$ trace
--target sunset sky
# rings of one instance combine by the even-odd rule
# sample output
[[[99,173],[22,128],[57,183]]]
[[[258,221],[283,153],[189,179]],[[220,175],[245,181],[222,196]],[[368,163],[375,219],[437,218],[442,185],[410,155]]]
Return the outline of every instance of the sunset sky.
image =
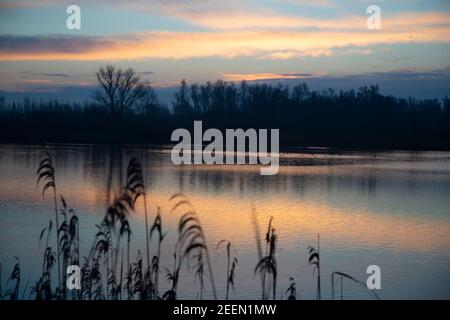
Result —
[[[184,77],[189,83],[220,79],[236,82],[243,80],[287,83],[292,84],[305,81],[313,88],[333,87],[346,89],[366,84],[378,83],[384,93],[408,96],[441,98],[450,92],[450,1],[425,1],[410,0],[380,1],[350,0],[346,1],[326,0],[307,1],[303,0],[221,1],[212,0],[120,1],[62,1],[45,0],[25,1],[2,1],[0,7],[0,92],[44,93],[48,96],[70,92],[82,95],[90,91],[95,84],[94,71],[101,65],[111,63],[123,67],[132,67],[156,87],[164,88],[176,86]],[[381,7],[382,30],[368,30],[366,26],[366,9],[371,3]],[[67,30],[66,25],[66,7],[75,3],[81,7],[81,30]]]

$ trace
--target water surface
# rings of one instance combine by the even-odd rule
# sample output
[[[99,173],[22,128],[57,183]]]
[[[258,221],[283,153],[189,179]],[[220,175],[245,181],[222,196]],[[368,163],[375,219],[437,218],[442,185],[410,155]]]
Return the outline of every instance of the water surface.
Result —
[[[235,290],[230,294],[230,298],[261,298],[260,278],[253,274],[258,257],[251,216],[252,208],[256,210],[262,233],[271,216],[277,235],[278,284],[277,297],[284,297],[291,276],[296,280],[298,298],[315,299],[316,284],[312,269],[308,264],[307,245],[315,245],[320,234],[323,298],[331,298],[331,272],[337,271],[345,272],[365,282],[367,265],[375,264],[380,266],[382,274],[382,289],[377,292],[382,299],[450,298],[450,152],[334,152],[330,150],[307,150],[282,154],[280,172],[274,176],[261,176],[258,166],[227,165],[219,166],[198,165],[174,166],[170,161],[170,150],[163,147],[116,147],[80,145],[57,145],[49,148],[54,157],[58,190],[80,217],[81,231],[81,254],[87,255],[96,232],[95,225],[101,221],[108,201],[125,179],[127,162],[132,157],[138,157],[144,167],[151,222],[155,218],[157,206],[161,208],[164,230],[168,232],[162,246],[162,265],[171,269],[179,216],[170,212],[169,197],[182,191],[198,211],[209,246],[219,298],[225,296],[226,256],[224,250],[216,250],[216,244],[223,239],[231,241],[236,248],[239,261],[236,273]],[[41,190],[36,184],[36,171],[42,154],[40,146],[0,145],[0,261],[2,265],[2,285],[12,269],[15,255],[21,259],[23,284],[40,276],[43,249],[38,240],[41,231],[54,216],[51,196],[42,197]],[[133,257],[138,249],[145,250],[144,216],[141,202],[137,211],[131,215]],[[183,267],[178,292],[180,298],[196,298],[198,290],[192,272]],[[344,298],[372,298],[367,293],[351,283],[344,282]],[[161,275],[162,290],[170,286]],[[212,297],[208,284],[204,296]],[[151,249],[153,255],[156,249],[154,240]]]

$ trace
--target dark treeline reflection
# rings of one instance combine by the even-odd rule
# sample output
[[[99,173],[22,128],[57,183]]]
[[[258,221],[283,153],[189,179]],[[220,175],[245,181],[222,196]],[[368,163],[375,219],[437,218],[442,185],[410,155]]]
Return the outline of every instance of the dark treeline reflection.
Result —
[[[432,158],[436,165],[432,166],[427,161],[431,159],[427,152],[395,152],[351,151],[333,152],[329,150],[306,150],[296,153],[282,154],[280,161],[282,168],[277,175],[269,177],[260,175],[259,166],[217,166],[200,165],[172,166],[170,158],[170,148],[152,148],[93,145],[64,145],[56,144],[49,147],[62,175],[69,185],[75,185],[85,180],[95,189],[97,196],[97,203],[109,203],[115,192],[125,182],[128,162],[131,156],[138,158],[144,169],[149,191],[176,190],[186,193],[196,190],[199,194],[214,196],[225,193],[241,198],[249,196],[280,195],[299,197],[310,196],[316,193],[341,194],[348,198],[350,194],[364,196],[376,196],[379,188],[383,189],[386,196],[400,192],[405,193],[444,194],[450,192],[450,186],[444,178],[449,172],[439,165],[449,162],[447,153],[433,153]],[[40,145],[0,146],[0,163],[17,165],[22,167],[33,168],[39,163]],[[426,163],[427,170],[412,169],[408,166],[419,163]]]
[[[153,89],[148,84],[141,89],[139,97],[134,100],[132,105],[119,114],[111,109],[96,102],[87,102],[83,104],[54,101],[43,102],[26,99],[22,102],[12,102],[0,98],[0,136],[3,141],[12,142],[70,142],[113,143],[169,143],[172,130],[178,127],[192,128],[193,120],[203,120],[204,131],[207,127],[221,128],[280,128],[281,146],[313,146],[422,149],[450,149],[450,98],[425,100],[407,99],[382,95],[377,86],[363,87],[358,90],[340,91],[329,89],[321,92],[310,90],[306,84],[290,87],[283,85],[251,84],[244,82],[238,85],[219,80],[213,83],[188,85],[183,79],[169,107],[160,103]]]

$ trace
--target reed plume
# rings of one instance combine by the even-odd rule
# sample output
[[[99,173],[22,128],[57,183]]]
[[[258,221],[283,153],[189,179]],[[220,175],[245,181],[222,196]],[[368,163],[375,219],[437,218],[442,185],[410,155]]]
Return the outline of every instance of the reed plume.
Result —
[[[150,240],[154,232],[158,232],[158,239],[157,237],[158,242],[157,249],[157,255],[153,257],[152,262],[152,269],[154,276],[154,280],[155,294],[159,296],[159,287],[158,289],[159,283],[160,258],[161,254],[161,244],[166,234],[162,232],[162,219],[160,211],[160,207],[158,207],[157,210],[157,214],[156,216],[153,224],[150,231]]]
[[[273,217],[271,217],[269,221],[268,227],[265,238],[266,242],[266,248],[265,257],[264,255],[257,264],[254,271],[255,274],[258,273],[262,274],[262,298],[263,300],[267,299],[268,295],[266,293],[266,274],[272,274],[272,292],[273,300],[275,300],[276,296],[277,265],[275,254],[277,237],[275,233],[275,229],[273,228],[272,223]]]
[[[132,158],[129,162],[127,170],[127,174],[126,191],[128,191],[132,199],[131,204],[134,209],[137,201],[142,196],[144,203],[145,223],[146,243],[146,254],[147,270],[150,270],[150,263],[149,240],[148,215],[147,210],[147,198],[144,184],[143,171],[141,166],[139,162],[136,158]]]
[[[291,285],[287,288],[286,293],[287,294],[289,294],[287,300],[295,300],[297,299],[296,286],[295,279],[292,277],[289,278],[290,284]]]
[[[144,177],[142,167],[138,160],[136,158],[132,158],[129,162],[127,169],[127,180],[126,184],[125,191],[131,198],[131,208],[135,211],[136,202],[141,196],[143,200],[145,223],[146,254],[146,268],[144,272],[144,276],[145,282],[144,286],[146,289],[148,297],[152,299],[152,298],[156,297],[156,290],[153,282],[152,275],[152,270],[150,260],[150,250],[149,227],[147,207],[147,195],[145,190]]]
[[[79,223],[78,217],[73,209],[69,209],[67,205],[66,201],[62,195],[60,199],[61,205],[60,214],[63,216],[63,220],[58,231],[60,241],[60,245],[62,257],[62,269],[66,270],[69,265],[79,265],[79,227],[78,223]],[[64,284],[64,289],[61,290],[64,299],[67,295],[67,289]],[[66,283],[67,276],[66,272],[63,272],[63,283]]]
[[[55,218],[56,230],[59,230],[58,212],[57,197],[55,175],[55,169],[52,157],[47,148],[43,145],[43,158],[40,163],[36,173],[38,174],[37,185],[42,180],[44,184],[42,191],[42,197],[45,193],[48,189],[51,189],[53,198]],[[57,231],[56,236],[56,245],[57,251],[56,255],[57,257],[58,279],[58,285],[59,291],[61,288],[61,275],[60,252],[60,242]]]
[[[310,246],[308,247],[309,257],[309,264],[313,266],[313,276],[317,270],[317,287],[316,298],[317,300],[321,300],[321,293],[320,262],[320,236],[318,233],[317,244],[317,248]]]
[[[237,266],[238,260],[236,256],[237,254],[237,252],[235,248],[229,241],[225,240],[220,240],[217,245],[218,250],[221,244],[226,244],[227,258],[227,267],[226,288],[226,300],[228,300],[229,294],[229,290],[230,284],[234,290],[235,272]],[[233,258],[231,255],[231,249],[233,249],[235,255]]]
[[[214,299],[217,299],[215,284],[206,239],[202,227],[195,210],[191,204],[183,194],[175,194],[169,200],[175,202],[171,210],[172,213],[181,208],[186,208],[179,221],[178,230],[179,237],[176,246],[176,250],[178,253],[180,266],[185,258],[190,258],[191,254],[201,252],[204,254],[208,268],[209,278],[211,283]]]

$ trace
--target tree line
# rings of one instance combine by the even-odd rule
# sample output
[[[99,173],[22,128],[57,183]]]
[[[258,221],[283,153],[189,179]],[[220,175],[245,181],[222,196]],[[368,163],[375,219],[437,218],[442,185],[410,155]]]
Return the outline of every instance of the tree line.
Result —
[[[189,84],[183,79],[169,106],[160,102],[155,91],[148,82],[142,82],[138,74],[131,69],[124,70],[111,66],[100,67],[96,74],[99,86],[88,103],[52,101],[34,101],[27,98],[20,102],[0,98],[0,139],[4,142],[89,142],[112,143],[169,143],[171,133],[176,127],[192,128],[193,120],[202,120],[204,128],[280,128],[280,142],[283,147],[302,146],[314,146],[348,148],[450,149],[450,98],[424,100],[383,95],[377,86],[365,86],[355,90],[312,90],[304,83],[295,86],[249,83],[244,81],[238,84],[219,80],[202,84]]]

